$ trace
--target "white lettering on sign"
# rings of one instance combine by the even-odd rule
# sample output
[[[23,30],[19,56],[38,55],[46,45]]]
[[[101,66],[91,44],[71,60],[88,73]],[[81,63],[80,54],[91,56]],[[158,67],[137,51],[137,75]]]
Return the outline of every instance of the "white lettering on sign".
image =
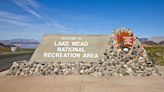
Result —
[[[44,55],[45,58],[80,58],[80,53],[49,53],[45,52]]]
[[[90,53],[51,53],[45,52],[44,54],[44,58],[78,58],[82,57],[83,58],[98,58],[98,54]],[[84,55],[81,55],[82,54]]]
[[[90,53],[84,53],[83,56],[85,58],[98,58],[98,54]]]
[[[69,41],[62,41],[56,42],[55,40],[54,45],[55,46],[69,46]]]
[[[124,41],[124,44],[127,44],[132,45],[132,37],[131,37],[125,36],[127,37],[123,37]]]
[[[84,42],[76,41],[77,42],[72,42],[72,46],[88,46],[88,42]]]
[[[57,41],[54,41],[54,49],[55,49],[54,53],[44,52],[43,54],[44,58],[90,58],[94,59],[95,58],[99,58],[98,54],[96,53],[88,53],[86,49],[89,45],[90,44],[86,41],[82,41],[84,40],[80,37],[61,37],[61,40]]]
[[[57,47],[57,51],[60,52],[85,52],[84,48],[82,47]]]
[[[124,37],[122,38],[126,40],[124,41],[130,41],[131,42],[132,41],[132,37]]]

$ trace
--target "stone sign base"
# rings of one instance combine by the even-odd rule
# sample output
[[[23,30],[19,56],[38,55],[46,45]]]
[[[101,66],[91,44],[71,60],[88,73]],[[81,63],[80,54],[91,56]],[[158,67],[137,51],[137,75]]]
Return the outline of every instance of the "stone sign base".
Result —
[[[130,30],[126,29],[119,29],[113,33],[108,40],[109,40],[109,44],[108,44],[107,48],[103,48],[104,50],[104,52],[101,58],[96,61],[98,62],[83,62],[85,61],[77,62],[61,62],[52,62],[26,61],[14,62],[10,69],[8,74],[11,75],[20,75],[24,76],[35,75],[53,75],[51,74],[58,75],[85,75],[104,76],[147,76],[154,75],[158,76],[161,75],[158,71],[153,62],[148,59],[145,49],[142,47],[138,39],[134,36],[134,38],[133,45],[130,47],[128,47],[128,53],[126,49],[126,51],[124,51],[118,46],[117,39],[116,35],[121,32],[124,31],[128,32]]]
[[[107,61],[92,62],[86,63],[88,62],[71,62],[67,63],[61,62],[36,62],[20,61],[22,62],[17,62],[13,63],[13,66],[11,67],[9,72],[8,75],[14,75],[25,76],[38,75],[36,76],[45,75],[92,75],[97,77],[104,76],[141,76],[148,76],[153,75],[158,76],[162,75],[160,74],[155,66],[152,66],[148,67],[144,65],[141,65],[141,63],[136,63],[138,64],[132,63],[131,65],[123,64],[118,61],[106,62]]]

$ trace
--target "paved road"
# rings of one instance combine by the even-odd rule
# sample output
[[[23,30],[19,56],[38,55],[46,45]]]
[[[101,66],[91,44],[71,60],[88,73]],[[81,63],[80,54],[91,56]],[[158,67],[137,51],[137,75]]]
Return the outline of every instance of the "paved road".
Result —
[[[19,53],[16,53],[12,54],[14,53],[6,54],[0,54],[0,72],[5,70],[9,68],[12,64],[12,62],[16,61],[25,60],[29,60],[32,55],[33,52],[23,52]]]

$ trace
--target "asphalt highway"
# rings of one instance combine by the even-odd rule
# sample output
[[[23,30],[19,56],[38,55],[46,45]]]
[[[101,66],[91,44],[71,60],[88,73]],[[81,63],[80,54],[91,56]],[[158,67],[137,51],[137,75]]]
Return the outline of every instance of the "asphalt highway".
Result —
[[[34,52],[21,52],[17,53],[13,53],[5,54],[0,54],[0,72],[6,70],[7,68],[8,70],[10,66],[11,66],[14,61],[27,60],[29,60],[31,57],[33,53]]]

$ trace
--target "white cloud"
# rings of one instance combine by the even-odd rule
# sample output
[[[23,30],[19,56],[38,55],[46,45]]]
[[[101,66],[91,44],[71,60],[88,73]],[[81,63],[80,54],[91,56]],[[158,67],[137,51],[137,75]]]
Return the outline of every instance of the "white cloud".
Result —
[[[7,28],[13,26],[18,26],[20,30],[22,29],[28,32],[28,31],[24,29],[29,29],[29,31],[38,31],[36,32],[42,31],[44,33],[52,33],[50,32],[55,33],[55,32],[59,33],[57,32],[62,33],[72,33],[72,29],[68,27],[64,26],[61,24],[53,20],[49,21],[49,20],[46,21],[38,20],[43,22],[39,23],[35,23],[31,22],[34,21],[32,18],[24,15],[20,15],[13,13],[5,11],[0,10],[0,23],[8,25],[5,27]],[[33,21],[30,21],[31,20]],[[3,28],[4,30],[4,27]]]
[[[27,33],[31,32],[33,34],[43,34],[60,33],[73,33],[72,30],[74,29],[65,26],[65,25],[62,24],[57,22],[56,20],[50,19],[43,19],[43,15],[41,15],[38,13],[39,9],[41,9],[42,8],[40,3],[39,3],[34,0],[12,0],[16,6],[17,4],[18,8],[20,8],[29,13],[33,15],[38,18],[35,18],[31,16],[25,15],[21,15],[19,14],[6,11],[0,10],[0,25],[1,23],[0,29],[6,30],[10,30],[16,32],[21,32],[20,35],[23,31]]]
[[[25,20],[27,17],[21,15],[15,14],[5,11],[0,10],[0,19],[7,19],[20,21]]]
[[[71,28],[64,26],[54,21],[51,21],[47,22],[43,25],[50,27],[55,27],[65,30],[73,30]]]
[[[13,0],[13,1],[16,5],[24,10],[29,13],[30,13],[38,18],[42,18],[42,16],[35,10],[41,7],[40,6],[36,1],[32,0]]]
[[[25,16],[20,15],[9,12],[0,10],[0,20],[1,22],[13,24],[21,26],[29,26],[29,24],[25,22],[27,21],[25,20],[29,20],[29,18]]]

